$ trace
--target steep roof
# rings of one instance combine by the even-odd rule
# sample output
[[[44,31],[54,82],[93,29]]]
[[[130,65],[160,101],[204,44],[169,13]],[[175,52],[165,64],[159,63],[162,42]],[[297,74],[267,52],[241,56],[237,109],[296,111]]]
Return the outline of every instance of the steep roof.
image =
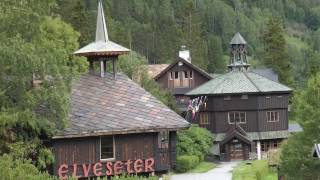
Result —
[[[82,137],[85,136],[95,136],[111,134],[121,134],[143,132],[154,132],[162,130],[160,129],[175,130],[182,128],[189,127],[189,123],[184,119],[166,106],[149,93],[127,77],[121,73],[118,73],[115,80],[112,74],[107,74],[104,78],[88,74],[83,76],[79,81],[75,83],[72,90],[71,105],[70,123],[68,127],[58,133],[54,138]]]
[[[191,63],[187,61],[186,60],[179,57],[176,61],[172,63],[163,70],[153,78],[156,79],[156,80],[166,73],[167,72],[173,67],[180,62],[183,62],[185,66],[186,65],[190,67],[205,77],[209,79],[213,78],[211,76],[211,75],[202,69]]]
[[[128,53],[130,50],[124,47],[109,40],[106,24],[105,19],[103,8],[101,0],[99,0],[98,7],[97,19],[96,30],[96,36],[95,41],[89,44],[74,52],[74,54],[78,55],[89,56],[93,56],[112,55],[120,55]]]
[[[238,45],[241,44],[247,44],[247,43],[240,33],[238,31],[234,36],[230,42],[230,44]]]
[[[256,93],[287,92],[291,92],[292,89],[284,85],[259,75],[253,72],[239,71],[231,71],[231,72],[218,76],[215,78],[196,88],[187,93],[187,95],[216,95],[229,94],[252,93]]]

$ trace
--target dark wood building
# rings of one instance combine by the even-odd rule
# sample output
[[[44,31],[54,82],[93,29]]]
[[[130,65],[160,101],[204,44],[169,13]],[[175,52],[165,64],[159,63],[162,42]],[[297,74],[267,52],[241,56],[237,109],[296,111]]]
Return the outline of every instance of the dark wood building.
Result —
[[[146,173],[166,171],[175,166],[176,152],[176,130],[183,128],[187,128],[190,124],[122,73],[116,73],[114,66],[117,56],[129,52],[129,49],[123,47],[109,40],[106,27],[102,5],[99,0],[97,23],[96,41],[75,52],[76,55],[81,55],[87,57],[90,64],[90,70],[88,74],[82,76],[79,80],[75,81],[72,88],[70,122],[67,128],[60,131],[53,137],[51,142],[55,156],[55,161],[53,169],[53,174],[65,180],[68,176],[83,177],[94,177],[118,175],[124,173]],[[113,73],[106,72],[107,61],[112,61],[113,67]],[[94,69],[96,65],[100,71],[97,76]]]
[[[169,90],[175,96],[177,104],[181,111],[186,111],[187,106],[189,101],[189,97],[184,95],[189,91],[199,86],[212,79],[213,74],[212,76],[200,68],[196,66],[191,63],[191,59],[181,56],[181,52],[189,52],[186,50],[180,52],[180,56],[176,61],[171,64],[160,64],[148,65],[149,75],[154,78],[155,81],[162,87]]]
[[[269,149],[278,147],[281,140],[288,137],[288,109],[289,97],[292,90],[288,87],[249,70],[250,66],[246,57],[246,42],[238,32],[231,41],[231,47],[229,72],[218,76],[206,83],[190,91],[186,94],[191,97],[191,99],[202,96],[206,96],[206,102],[200,107],[200,111],[196,118],[190,120],[190,121],[208,129],[215,134],[215,145],[212,149],[212,153],[218,155],[227,160],[244,159],[257,157],[260,159]]]

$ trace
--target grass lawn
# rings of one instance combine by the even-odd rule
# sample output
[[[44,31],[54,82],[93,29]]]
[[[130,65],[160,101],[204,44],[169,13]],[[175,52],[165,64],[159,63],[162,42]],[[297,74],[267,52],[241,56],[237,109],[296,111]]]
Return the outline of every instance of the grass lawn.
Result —
[[[204,173],[216,167],[216,164],[215,164],[211,162],[201,162],[193,169],[188,171],[188,173]]]
[[[277,173],[272,170],[272,169],[268,167],[267,162],[268,161],[262,160],[258,161],[253,161],[253,163],[251,164],[242,163],[233,170],[232,176],[232,180],[278,180]]]

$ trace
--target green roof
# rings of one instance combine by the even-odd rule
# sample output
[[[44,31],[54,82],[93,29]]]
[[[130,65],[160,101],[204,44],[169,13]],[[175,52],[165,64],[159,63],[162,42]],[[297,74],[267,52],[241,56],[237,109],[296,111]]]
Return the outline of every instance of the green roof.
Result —
[[[271,139],[288,138],[289,134],[290,133],[286,130],[281,130],[283,131],[275,131],[257,132],[247,132],[247,136],[253,141],[254,140],[262,140]],[[226,133],[216,133],[218,134],[214,134],[214,137],[215,141],[222,141],[225,137]]]
[[[198,87],[188,92],[187,95],[211,95],[228,94],[251,93],[279,92],[288,92],[292,91],[292,89],[284,85],[257,74],[253,72],[239,71],[232,71],[225,74],[220,75]]]

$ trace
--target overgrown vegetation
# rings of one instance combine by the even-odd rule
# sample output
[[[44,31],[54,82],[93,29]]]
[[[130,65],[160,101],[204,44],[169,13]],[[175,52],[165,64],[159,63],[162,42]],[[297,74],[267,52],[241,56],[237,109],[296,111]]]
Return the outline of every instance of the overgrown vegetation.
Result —
[[[180,131],[177,136],[178,141],[177,146],[177,171],[181,172],[185,172],[195,167],[198,163],[203,161],[204,160],[204,156],[208,153],[212,145],[213,136],[212,135],[207,129],[198,127],[199,126],[194,125],[193,126],[186,130]]]
[[[266,160],[256,160],[249,164],[248,164],[245,162],[242,163],[233,170],[232,177],[233,180],[277,180],[278,178],[276,173],[274,169],[269,168],[268,163]]]
[[[293,110],[295,121],[299,123],[303,127],[303,132],[295,134],[289,138],[287,142],[283,147],[282,153],[280,158],[280,162],[281,174],[286,176],[289,180],[316,179],[320,179],[320,163],[319,159],[312,157],[312,151],[314,144],[320,142],[320,120],[319,118],[320,114],[319,110],[320,106],[320,90],[320,74],[318,73],[310,78],[305,89],[296,93],[293,99]]]
[[[84,59],[71,56],[72,52],[78,48],[78,42],[79,34],[68,24],[64,22],[59,18],[52,16],[53,9],[57,7],[54,0],[24,0],[18,1],[4,0],[0,2],[0,118],[0,155],[7,154],[11,154],[10,158],[6,156],[2,158],[7,161],[16,165],[18,169],[8,170],[8,178],[16,174],[20,178],[19,173],[25,173],[26,177],[30,171],[30,177],[38,173],[34,167],[27,163],[31,163],[40,169],[44,169],[54,160],[50,149],[46,149],[40,141],[40,137],[43,139],[49,138],[59,129],[64,128],[68,120],[71,80],[86,70],[87,63]],[[37,86],[32,82],[40,79],[41,85]],[[16,170],[21,170],[21,172],[12,172]],[[25,163],[22,165],[17,165],[21,162]],[[7,164],[9,168],[13,164]]]
[[[121,56],[117,64],[119,69],[124,73],[131,79],[136,82],[142,87],[154,96],[163,103],[176,112],[179,113],[174,96],[172,95],[170,91],[167,90],[160,87],[148,74],[147,67],[146,68],[147,62],[146,58],[140,55],[135,52],[131,52],[128,56]]]

